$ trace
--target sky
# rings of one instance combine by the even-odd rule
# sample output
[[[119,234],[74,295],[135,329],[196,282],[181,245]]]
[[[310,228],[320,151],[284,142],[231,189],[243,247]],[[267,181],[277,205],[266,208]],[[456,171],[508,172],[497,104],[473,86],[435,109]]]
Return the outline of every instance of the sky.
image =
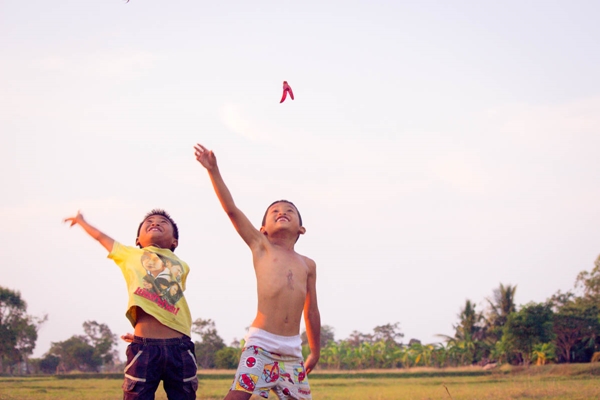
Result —
[[[223,176],[237,204],[258,227],[267,206],[276,199],[288,199],[298,205],[306,230],[295,249],[317,263],[317,293],[322,323],[333,328],[336,340],[346,339],[354,331],[371,334],[376,326],[398,323],[406,344],[412,337],[426,343],[441,342],[440,334],[453,336],[458,315],[468,298],[481,312],[499,284],[516,285],[515,303],[542,302],[558,291],[572,290],[578,272],[592,269],[600,251],[600,49],[600,3],[593,1],[318,1],[231,1],[227,2],[135,0],[0,1],[0,219],[1,286],[20,292],[30,315],[49,317],[41,328],[33,357],[42,357],[54,343],[82,333],[85,320],[106,324],[118,335],[133,331],[125,316],[127,296],[123,275],[101,246],[77,227],[70,228],[62,221],[80,210],[89,223],[123,244],[134,245],[138,223],[151,208],[165,208],[179,225],[180,241],[175,253],[190,265],[186,294],[193,318],[211,319],[226,344],[243,337],[256,312],[256,287],[250,252],[219,205],[205,169],[195,160],[193,146],[198,142],[215,151]],[[279,104],[284,79],[292,86],[296,99]],[[119,343],[120,358],[124,359],[125,343]]]

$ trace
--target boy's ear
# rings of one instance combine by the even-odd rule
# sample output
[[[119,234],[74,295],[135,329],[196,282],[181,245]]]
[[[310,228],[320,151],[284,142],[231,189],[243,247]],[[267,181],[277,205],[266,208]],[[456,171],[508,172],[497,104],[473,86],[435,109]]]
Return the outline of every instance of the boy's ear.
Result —
[[[259,230],[262,234],[266,235],[267,233],[264,227],[265,226],[261,226]]]
[[[135,244],[137,246],[141,248],[141,245],[139,241],[139,237],[136,237]]]
[[[172,251],[175,250],[178,245],[178,239],[173,239],[173,241],[171,247]]]
[[[306,228],[302,226],[299,229],[299,233],[300,235],[305,234],[306,230]]]

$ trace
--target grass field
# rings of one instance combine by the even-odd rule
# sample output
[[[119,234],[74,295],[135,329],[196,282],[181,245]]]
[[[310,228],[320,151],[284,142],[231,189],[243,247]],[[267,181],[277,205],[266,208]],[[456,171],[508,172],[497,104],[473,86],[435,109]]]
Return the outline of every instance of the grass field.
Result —
[[[365,400],[387,399],[450,400],[500,399],[573,400],[600,399],[600,364],[595,364],[558,365],[524,368],[504,368],[492,371],[484,371],[479,368],[440,369],[416,369],[396,371],[362,371],[341,373],[318,371],[309,376],[314,400],[360,399]],[[75,374],[71,375],[26,377],[0,377],[0,400],[113,400],[122,398],[121,386],[122,380],[119,374],[101,375]],[[199,374],[200,382],[197,396],[199,400],[222,399],[228,390],[234,371],[216,371]],[[167,400],[166,395],[160,386],[156,400]]]

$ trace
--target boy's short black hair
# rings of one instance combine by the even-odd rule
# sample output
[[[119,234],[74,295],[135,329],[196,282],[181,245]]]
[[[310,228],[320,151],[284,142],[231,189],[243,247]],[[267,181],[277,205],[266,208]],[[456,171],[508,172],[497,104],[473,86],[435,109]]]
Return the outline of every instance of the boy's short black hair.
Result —
[[[299,221],[300,226],[304,226],[302,224],[302,218],[298,209],[295,205],[295,204],[290,201],[282,199],[283,200],[279,200],[275,201],[268,206],[263,217],[261,226],[265,226],[267,214],[270,207],[277,203],[283,202],[291,205],[295,208],[297,213],[298,213]]]
[[[162,209],[153,209],[145,215],[137,230],[137,236],[138,238],[143,224],[146,219],[151,216],[158,215],[163,217],[167,219],[171,224],[173,228],[173,234],[175,239],[179,239],[179,234],[177,225],[169,214],[169,213]]]

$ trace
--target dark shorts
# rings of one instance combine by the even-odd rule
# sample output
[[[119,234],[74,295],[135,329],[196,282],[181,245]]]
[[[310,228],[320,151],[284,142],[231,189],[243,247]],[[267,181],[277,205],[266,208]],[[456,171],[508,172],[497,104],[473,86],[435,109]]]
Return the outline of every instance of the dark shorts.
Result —
[[[126,354],[127,358],[125,370],[125,377],[123,385],[124,400],[139,400],[154,399],[156,390],[161,380],[163,381],[163,386],[169,400],[191,400],[196,399],[196,391],[198,386],[196,358],[194,352],[194,344],[188,336],[172,339],[150,339],[134,336],[134,340],[127,348]]]

